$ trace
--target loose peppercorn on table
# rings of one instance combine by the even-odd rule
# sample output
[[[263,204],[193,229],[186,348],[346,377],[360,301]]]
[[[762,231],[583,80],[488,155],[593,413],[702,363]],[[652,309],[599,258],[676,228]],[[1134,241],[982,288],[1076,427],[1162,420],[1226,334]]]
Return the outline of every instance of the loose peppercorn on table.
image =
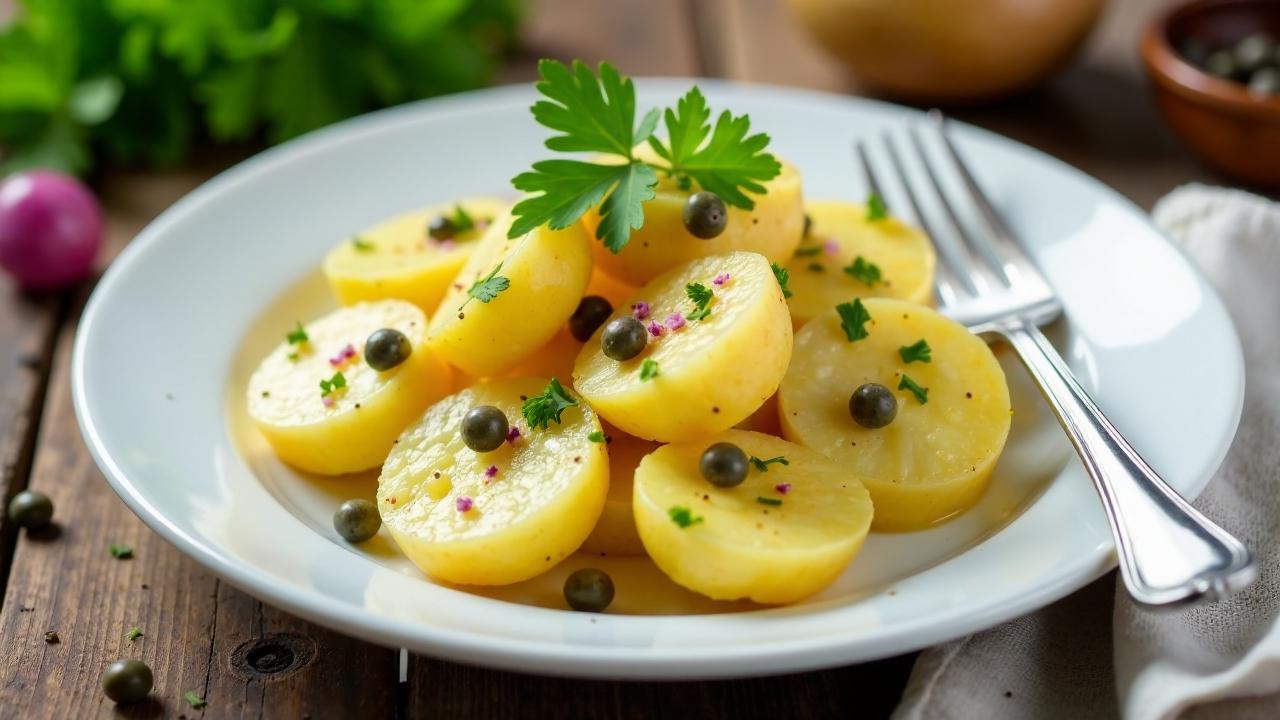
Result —
[[[410,655],[349,638],[263,604],[220,581],[147,530],[110,491],[83,446],[73,413],[68,378],[71,341],[89,286],[58,294],[26,296],[0,278],[0,493],[5,502],[27,487],[53,498],[54,524],[40,532],[19,531],[7,517],[0,526],[0,716],[9,717],[351,717],[439,718],[444,717],[888,717],[907,679],[913,656],[794,676],[698,683],[631,683],[550,679],[476,668]],[[632,0],[604,3],[543,0],[530,4],[525,46],[503,75],[507,81],[529,81],[538,56],[611,60],[632,75],[700,75],[858,92],[793,24],[780,0]],[[1160,0],[1117,4],[1108,20],[1117,31],[1103,34],[1084,62],[1043,94],[1009,105],[959,112],[959,116],[1047,150],[1114,185],[1144,206],[1173,185],[1202,175],[1172,143],[1136,85],[1127,39]],[[240,156],[206,154],[177,172],[110,171],[94,183],[107,211],[110,232],[103,264],[162,209]],[[154,689],[143,703],[115,708],[98,683],[110,664],[122,658],[141,658],[154,674]],[[587,607],[607,593],[597,577],[578,577],[574,595]],[[369,300],[356,259],[342,285],[354,297]],[[359,537],[365,516],[350,509],[350,531]],[[126,688],[133,678],[126,667],[112,682]],[[1162,165],[1127,160],[1155,155],[1166,159]],[[617,547],[636,539],[596,538]],[[811,283],[800,290],[819,296],[823,287]],[[1112,152],[1118,142],[1130,149],[1123,157]],[[1004,690],[992,687],[993,703]]]

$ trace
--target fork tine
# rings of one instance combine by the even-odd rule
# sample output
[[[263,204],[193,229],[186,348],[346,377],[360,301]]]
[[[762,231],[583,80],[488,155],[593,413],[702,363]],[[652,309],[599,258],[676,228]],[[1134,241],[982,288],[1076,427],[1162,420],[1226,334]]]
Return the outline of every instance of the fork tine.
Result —
[[[870,190],[882,199],[884,196],[883,188],[878,181],[862,140],[858,139],[854,141],[854,148],[855,160],[860,167],[865,181]]]

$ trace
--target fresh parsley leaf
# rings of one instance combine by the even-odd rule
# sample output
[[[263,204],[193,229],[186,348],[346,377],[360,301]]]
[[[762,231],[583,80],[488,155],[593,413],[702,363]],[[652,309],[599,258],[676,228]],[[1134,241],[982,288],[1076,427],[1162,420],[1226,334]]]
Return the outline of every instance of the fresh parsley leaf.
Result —
[[[888,208],[883,199],[877,193],[873,192],[869,194],[866,204],[867,209],[866,220],[870,223],[888,218]]]
[[[342,372],[338,371],[329,379],[321,379],[319,383],[322,398],[327,397],[339,391],[347,386],[346,378]]]
[[[784,298],[790,298],[793,294],[789,289],[789,271],[781,266],[775,261],[771,265],[771,269],[780,287]]]
[[[503,263],[499,262],[487,276],[476,281],[467,291],[468,298],[458,309],[462,310],[473,298],[487,304],[502,292],[508,289],[510,285],[509,279],[497,274],[501,269]]]
[[[206,700],[193,691],[187,691],[183,697],[192,709],[198,709],[207,705]]]
[[[783,503],[782,499],[759,496],[755,499],[758,503],[769,506],[781,506]]]
[[[700,90],[695,85],[678,101],[675,109],[667,108],[664,113],[664,119],[668,132],[668,145],[654,136],[649,137],[649,143],[656,153],[673,166],[678,165],[680,160],[691,157],[705,141],[710,131],[709,121],[711,113]],[[682,175],[682,179],[687,181],[688,175]]]
[[[144,634],[141,629],[135,626],[130,628],[125,635],[125,639],[130,642],[134,641],[138,638],[144,636]]]
[[[575,160],[548,160],[534,163],[531,170],[516,176],[511,182],[518,190],[538,194],[519,201],[512,211],[515,217],[508,237],[519,237],[545,224],[556,230],[573,226],[587,210],[604,201],[601,207],[601,221],[595,235],[615,254],[628,243],[631,231],[643,226],[642,204],[654,197],[657,175],[653,168],[646,164],[631,162],[619,165],[607,165]]]
[[[645,381],[650,380],[659,376],[659,367],[657,362],[651,358],[646,358],[642,363],[640,371],[640,380]]]
[[[603,432],[599,430],[597,430],[588,434],[587,438],[590,442],[597,443],[603,443],[605,440],[605,436]]]
[[[822,263],[818,262],[811,262],[807,267],[810,271],[815,272],[825,272],[825,267]]]
[[[598,77],[582,60],[575,60],[569,68],[559,61],[544,59],[537,64],[541,80],[534,86],[546,99],[537,101],[530,109],[538,123],[562,134],[550,138],[544,143],[548,149],[561,152],[598,152],[630,158],[634,145],[652,133],[657,121],[657,110],[651,111],[639,128],[635,127],[635,89],[630,78],[623,77],[613,65],[602,61],[598,67]]]
[[[931,363],[931,349],[926,340],[922,339],[909,346],[903,346],[899,348],[899,353],[904,363],[909,363],[917,361],[925,363]]]
[[[849,266],[843,268],[843,272],[855,279],[860,281],[870,287],[882,281],[882,273],[880,268],[875,264],[865,260],[862,256],[858,255]]]
[[[565,409],[578,404],[576,399],[569,395],[556,378],[552,378],[542,395],[529,398],[523,403],[521,411],[524,418],[531,429],[536,428],[545,430],[553,420],[557,423],[561,423],[561,415]]]
[[[684,506],[672,506],[668,511],[669,518],[680,528],[687,528],[692,525],[702,523],[704,518],[700,516],[695,516],[689,508]]]
[[[291,345],[296,345],[308,342],[309,337],[301,323],[297,321],[296,328],[286,333],[286,341]]]
[[[475,222],[471,215],[459,204],[455,204],[451,220],[456,233],[460,234],[475,229]]]
[[[714,297],[714,293],[711,289],[700,283],[690,283],[686,285],[686,295],[695,304],[695,310],[685,316],[688,321],[702,320],[710,315],[710,303]]]
[[[113,558],[120,559],[129,559],[133,557],[133,550],[131,546],[123,544],[110,543],[108,547],[108,551]]]
[[[357,252],[366,253],[374,251],[376,248],[375,244],[359,236],[354,236],[351,241],[354,248]]]
[[[796,250],[794,254],[795,257],[814,257],[822,252],[822,246],[811,246],[809,247],[801,247]]]
[[[841,326],[845,333],[848,341],[852,342],[866,338],[869,334],[865,327],[865,323],[871,320],[871,316],[859,299],[837,305],[836,310],[841,320]]]
[[[774,464],[789,465],[789,460],[784,456],[778,456],[767,459],[762,459],[755,456],[750,456],[749,461],[759,472],[767,472],[769,465]]]
[[[912,393],[921,405],[926,404],[928,399],[928,388],[919,385],[904,373],[897,387],[900,390],[906,390]]]

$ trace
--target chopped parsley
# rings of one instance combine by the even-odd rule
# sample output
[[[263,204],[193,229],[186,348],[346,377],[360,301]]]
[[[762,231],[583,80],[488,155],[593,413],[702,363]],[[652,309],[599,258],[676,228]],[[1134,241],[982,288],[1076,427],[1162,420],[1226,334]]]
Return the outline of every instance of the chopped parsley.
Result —
[[[789,281],[789,271],[781,267],[776,261],[771,264],[771,269],[780,288],[783,294],[784,298],[791,298],[793,293],[789,289],[788,285]]]
[[[918,362],[931,363],[931,349],[926,340],[921,339],[912,345],[900,347],[898,351],[904,363]]]
[[[919,385],[904,373],[897,387],[900,390],[906,390],[912,393],[921,405],[926,404],[928,399],[928,388]]]
[[[814,257],[822,252],[822,246],[812,246],[810,247],[801,247],[796,250],[794,254],[795,257]]]
[[[719,196],[727,205],[749,210],[755,205],[748,193],[765,194],[764,182],[778,176],[782,165],[765,150],[770,140],[766,134],[750,134],[750,118],[724,112],[711,124],[711,112],[699,88],[693,87],[665,114],[654,107],[636,123],[636,95],[633,82],[608,63],[600,63],[596,72],[579,60],[569,66],[554,60],[541,60],[538,67],[540,79],[535,88],[544,96],[530,108],[537,122],[557,133],[545,142],[552,151],[601,153],[623,161],[605,164],[574,159],[541,160],[511,180],[515,188],[532,195],[515,205],[509,237],[519,237],[546,223],[555,230],[572,226],[588,209],[599,206],[600,221],[595,234],[611,252],[618,253],[629,242],[631,232],[644,226],[644,203],[654,199],[660,173],[673,178],[682,189],[692,189],[694,182]],[[646,140],[662,161],[654,163],[637,158],[633,149]],[[664,120],[668,138],[665,144],[654,135],[660,119]]]
[[[527,399],[522,406],[521,411],[524,418],[531,429],[536,428],[545,430],[553,420],[557,423],[561,423],[561,415],[565,409],[578,405],[577,401],[566,391],[556,378],[552,378],[547,387],[541,395]]]
[[[651,358],[646,358],[642,363],[640,371],[640,381],[647,381],[659,376],[659,366],[657,362]]]
[[[770,464],[780,464],[785,466],[789,465],[789,460],[782,456],[778,456],[767,459],[762,459],[755,456],[750,456],[749,461],[759,472],[767,472]]]
[[[684,506],[673,506],[667,511],[670,518],[675,524],[681,528],[686,528],[703,522],[704,518],[700,516],[695,516],[689,508]]]
[[[694,303],[696,310],[686,315],[686,319],[691,321],[702,320],[709,316],[710,312],[710,304],[714,296],[714,292],[701,283],[691,283],[686,286],[686,294],[690,300]]]
[[[844,331],[849,342],[853,342],[868,337],[869,333],[865,327],[866,322],[871,321],[871,317],[859,298],[851,302],[843,303],[836,306],[836,310],[841,320],[841,326]]]
[[[880,268],[875,264],[865,260],[860,254],[849,266],[843,268],[843,272],[871,287],[882,281],[882,273]]]
[[[189,705],[192,709],[198,709],[203,707],[207,704],[206,700],[193,691],[188,691],[184,694],[183,698]]]
[[[346,378],[342,372],[338,370],[330,379],[321,379],[319,383],[322,398],[327,397],[341,390],[347,386]]]
[[[129,559],[133,557],[133,550],[131,546],[123,544],[110,543],[108,547],[108,550],[111,556],[117,559]]]
[[[822,272],[825,270],[825,266],[821,263],[815,261],[808,264],[807,268],[813,272]]]
[[[603,443],[605,440],[605,436],[602,430],[597,430],[588,434],[587,438],[590,442],[597,443]]]
[[[459,204],[455,204],[451,219],[454,229],[457,234],[461,234],[472,230],[476,227],[475,222],[471,215]]]
[[[358,252],[365,253],[371,252],[376,249],[376,245],[360,236],[354,236],[351,241],[354,249]]]
[[[759,496],[755,499],[758,503],[769,506],[781,506],[783,503],[782,499]]]
[[[487,276],[476,281],[467,291],[468,298],[458,309],[462,310],[473,298],[487,304],[502,292],[508,289],[510,285],[509,279],[497,274],[501,269],[503,263],[499,262]]]
[[[870,223],[888,218],[888,207],[882,198],[877,193],[873,192],[869,194],[866,204],[867,209],[866,220]]]
[[[309,341],[309,337],[301,323],[297,321],[295,329],[288,332],[285,337],[288,344],[293,345],[300,345]]]
[[[144,635],[140,628],[135,626],[130,628],[125,635],[125,639],[131,642]]]

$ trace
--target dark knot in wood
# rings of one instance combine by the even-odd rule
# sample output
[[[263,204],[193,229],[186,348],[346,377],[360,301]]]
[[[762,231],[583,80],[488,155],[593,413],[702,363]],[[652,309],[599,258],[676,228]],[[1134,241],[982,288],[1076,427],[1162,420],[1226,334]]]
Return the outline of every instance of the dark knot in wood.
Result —
[[[305,667],[313,660],[316,654],[316,646],[313,640],[305,636],[288,633],[280,633],[249,640],[239,645],[233,652],[230,659],[231,670],[248,679],[271,680],[282,678],[292,674]]]

